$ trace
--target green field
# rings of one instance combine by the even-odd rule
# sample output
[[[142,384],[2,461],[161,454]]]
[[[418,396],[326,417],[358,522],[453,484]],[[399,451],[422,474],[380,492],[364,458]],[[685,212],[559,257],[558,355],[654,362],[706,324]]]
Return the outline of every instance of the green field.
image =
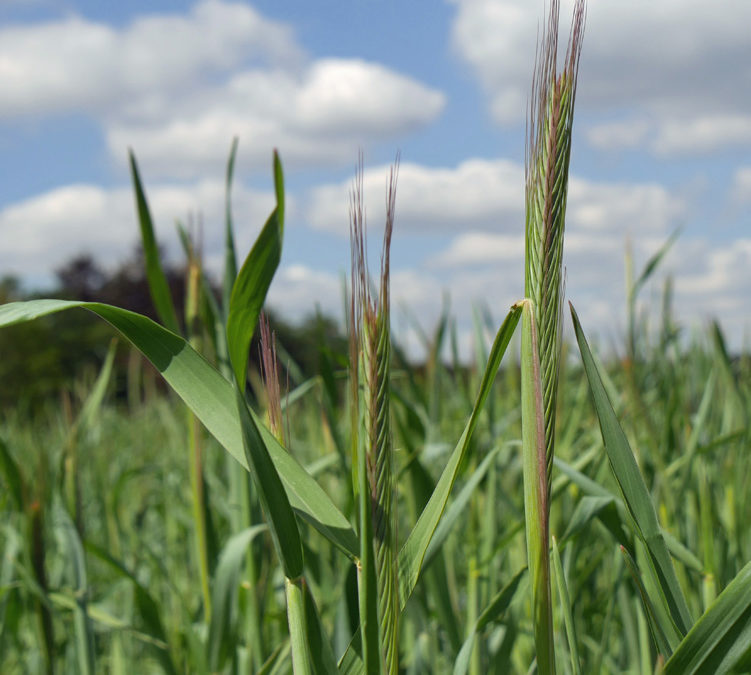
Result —
[[[322,316],[277,339],[262,311],[280,261],[285,232],[285,187],[281,161],[275,151],[272,168],[277,203],[241,266],[235,248],[230,199],[236,143],[228,161],[224,275],[219,283],[207,278],[192,234],[180,227],[186,260],[179,308],[156,241],[147,198],[132,154],[131,169],[143,250],[143,285],[149,289],[154,317],[87,298],[20,298],[11,283],[0,284],[0,337],[6,378],[0,408],[0,673],[389,673],[574,673],[751,673],[751,466],[751,355],[729,353],[719,322],[698,331],[675,323],[669,279],[658,318],[644,312],[639,299],[674,240],[667,241],[640,270],[629,269],[622,343],[601,350],[564,301],[562,262],[574,102],[585,10],[578,0],[564,64],[558,69],[558,3],[553,1],[537,59],[527,142],[524,298],[511,307],[476,308],[472,363],[459,359],[457,321],[447,312],[423,342],[424,362],[410,362],[390,333],[390,235],[398,223],[398,158],[387,187],[387,212],[379,274],[371,274],[365,247],[362,157],[353,185],[351,203],[351,278],[346,292],[347,322],[340,332]],[[563,324],[574,327],[571,340],[563,341]]]

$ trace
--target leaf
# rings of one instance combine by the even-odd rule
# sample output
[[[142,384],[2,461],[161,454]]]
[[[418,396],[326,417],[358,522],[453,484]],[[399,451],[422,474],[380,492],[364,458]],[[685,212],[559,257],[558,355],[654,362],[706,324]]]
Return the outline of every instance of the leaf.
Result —
[[[570,655],[572,672],[577,675],[581,672],[578,650],[578,642],[571,607],[569,591],[560,557],[557,541],[555,537],[552,537],[552,557],[555,576],[561,604],[561,609],[563,616],[565,629]]]
[[[231,294],[237,275],[237,262],[235,248],[231,207],[231,188],[233,179],[235,162],[238,145],[238,138],[234,137],[232,143],[226,170],[225,203],[225,252],[224,273],[222,289],[222,307],[224,312],[229,312]]]
[[[508,584],[497,593],[472,627],[460,650],[454,665],[453,675],[467,675],[473,647],[478,633],[490,624],[499,620],[509,607],[514,597],[520,582],[527,569],[523,567],[511,580]]]
[[[521,316],[521,305],[517,304],[512,307],[497,334],[485,369],[476,401],[468,422],[457,445],[452,453],[431,497],[398,555],[400,608],[404,607],[414,588],[421,572],[424,559],[434,533],[445,510],[450,493],[469,445],[481,411],[487,399],[503,356]]]
[[[636,527],[636,533],[646,546],[661,594],[660,602],[665,605],[669,615],[682,635],[686,634],[692,622],[685,598],[680,588],[669,552],[659,525],[652,501],[628,442],[606,393],[576,313],[571,304],[571,310],[576,336],[599,422],[605,448],[614,474],[629,512]]]
[[[241,567],[249,546],[255,537],[267,529],[265,525],[255,525],[232,536],[221,552],[212,587],[212,606],[207,647],[209,666],[213,672],[222,670],[230,651],[234,648],[237,632],[237,609]]]
[[[232,385],[183,339],[144,316],[105,304],[58,300],[34,300],[0,305],[0,327],[34,319],[55,312],[75,307],[83,307],[93,312],[110,323],[146,356],[220,444],[247,470],[239,418]],[[359,556],[359,542],[347,519],[337,508],[322,488],[312,479],[292,456],[282,448],[270,432],[259,423],[253,411],[248,411],[256,423],[273,462],[284,484],[292,507],[327,538],[354,559]]]
[[[89,675],[95,673],[94,642],[93,631],[87,609],[89,590],[87,578],[84,551],[79,535],[69,516],[62,508],[57,508],[56,515],[57,525],[56,529],[68,558],[75,600],[74,615],[74,625],[76,653],[79,673],[83,675]]]
[[[180,332],[179,325],[168,283],[161,264],[158,247],[155,237],[152,219],[133,152],[129,149],[129,159],[132,179],[136,196],[136,204],[145,261],[147,278],[151,297],[158,315],[163,324],[170,330],[176,333]]]
[[[133,584],[135,600],[135,606],[147,633],[153,639],[149,644],[153,647],[154,653],[166,673],[172,674],[177,672],[167,646],[168,642],[162,621],[160,607],[147,588],[140,583],[134,573],[127,568],[124,564],[114,558],[105,550],[90,542],[86,542],[86,550],[113,569],[119,575],[130,580]]]
[[[24,503],[25,485],[17,463],[10,452],[4,440],[0,437],[0,471],[5,479],[9,492],[13,499],[16,508],[19,512],[24,509]]]
[[[716,674],[729,672],[737,667],[742,658],[748,661],[751,642],[751,563],[747,563],[693,626],[665,665],[664,675],[690,675],[694,673]],[[743,671],[747,672],[748,663],[744,663]]]
[[[303,551],[298,526],[288,498],[278,473],[272,461],[267,447],[260,433],[258,424],[251,414],[241,390],[236,385],[235,389],[237,409],[240,415],[246,459],[251,471],[276,550],[284,569],[286,578],[296,580],[303,574]]]
[[[437,527],[426,552],[422,567],[423,571],[427,568],[442,546],[462,512],[469,502],[471,497],[478,485],[482,481],[501,448],[500,444],[490,452],[486,456],[473,472],[451,504],[446,510]]]
[[[275,186],[277,197],[277,206],[272,212],[247,257],[233,286],[227,323],[227,337],[229,354],[236,379],[244,392],[249,346],[269,287],[281,258],[284,221],[284,196],[283,179],[278,155],[274,153]]]

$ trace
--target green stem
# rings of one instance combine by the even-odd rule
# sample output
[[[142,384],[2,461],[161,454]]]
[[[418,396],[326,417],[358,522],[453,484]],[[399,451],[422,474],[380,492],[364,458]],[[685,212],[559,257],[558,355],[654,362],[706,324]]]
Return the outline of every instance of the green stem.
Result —
[[[290,636],[290,640],[293,670],[294,675],[311,675],[312,667],[308,646],[306,617],[305,613],[304,580],[301,576],[295,579],[285,578],[285,588],[287,604],[287,613]]]

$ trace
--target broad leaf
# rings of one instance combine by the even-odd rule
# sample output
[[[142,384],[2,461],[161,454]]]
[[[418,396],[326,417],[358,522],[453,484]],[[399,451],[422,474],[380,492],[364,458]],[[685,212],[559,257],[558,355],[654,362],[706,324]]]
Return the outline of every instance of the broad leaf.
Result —
[[[8,304],[0,306],[0,326],[28,321],[55,312],[75,307],[86,308],[108,321],[146,356],[220,444],[246,469],[248,468],[244,450],[239,419],[232,385],[183,339],[144,316],[104,304],[57,300],[33,300]],[[282,448],[273,436],[258,420],[253,411],[249,411],[256,423],[273,462],[284,484],[292,507],[326,537],[354,559],[359,556],[359,541],[348,521],[318,484],[311,478],[294,458]]]

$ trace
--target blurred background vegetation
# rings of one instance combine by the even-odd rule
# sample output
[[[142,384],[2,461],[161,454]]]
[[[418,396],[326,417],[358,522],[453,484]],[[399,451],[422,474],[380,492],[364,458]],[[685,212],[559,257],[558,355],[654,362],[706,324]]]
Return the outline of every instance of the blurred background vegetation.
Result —
[[[12,407],[36,416],[48,401],[58,401],[63,392],[71,389],[76,378],[93,379],[103,362],[113,330],[99,319],[85,311],[57,313],[35,321],[7,327],[0,331],[0,382],[0,409]],[[0,304],[41,297],[103,302],[157,319],[149,291],[142,246],[138,245],[124,262],[112,270],[106,270],[89,254],[74,257],[56,270],[56,286],[41,293],[24,291],[18,279],[8,276],[0,277]],[[271,309],[266,308],[267,317],[281,347],[280,360],[295,381],[307,379],[319,371],[319,345],[326,344],[333,354],[347,354],[347,341],[337,321],[314,310],[294,325],[283,320]],[[165,263],[164,271],[182,324],[184,320],[186,265]],[[116,400],[126,398],[129,359],[140,358],[131,354],[131,346],[122,343],[116,356],[114,376]],[[144,377],[150,386],[164,387],[154,370],[146,363]],[[256,337],[251,349],[251,363],[258,371],[259,351]]]

